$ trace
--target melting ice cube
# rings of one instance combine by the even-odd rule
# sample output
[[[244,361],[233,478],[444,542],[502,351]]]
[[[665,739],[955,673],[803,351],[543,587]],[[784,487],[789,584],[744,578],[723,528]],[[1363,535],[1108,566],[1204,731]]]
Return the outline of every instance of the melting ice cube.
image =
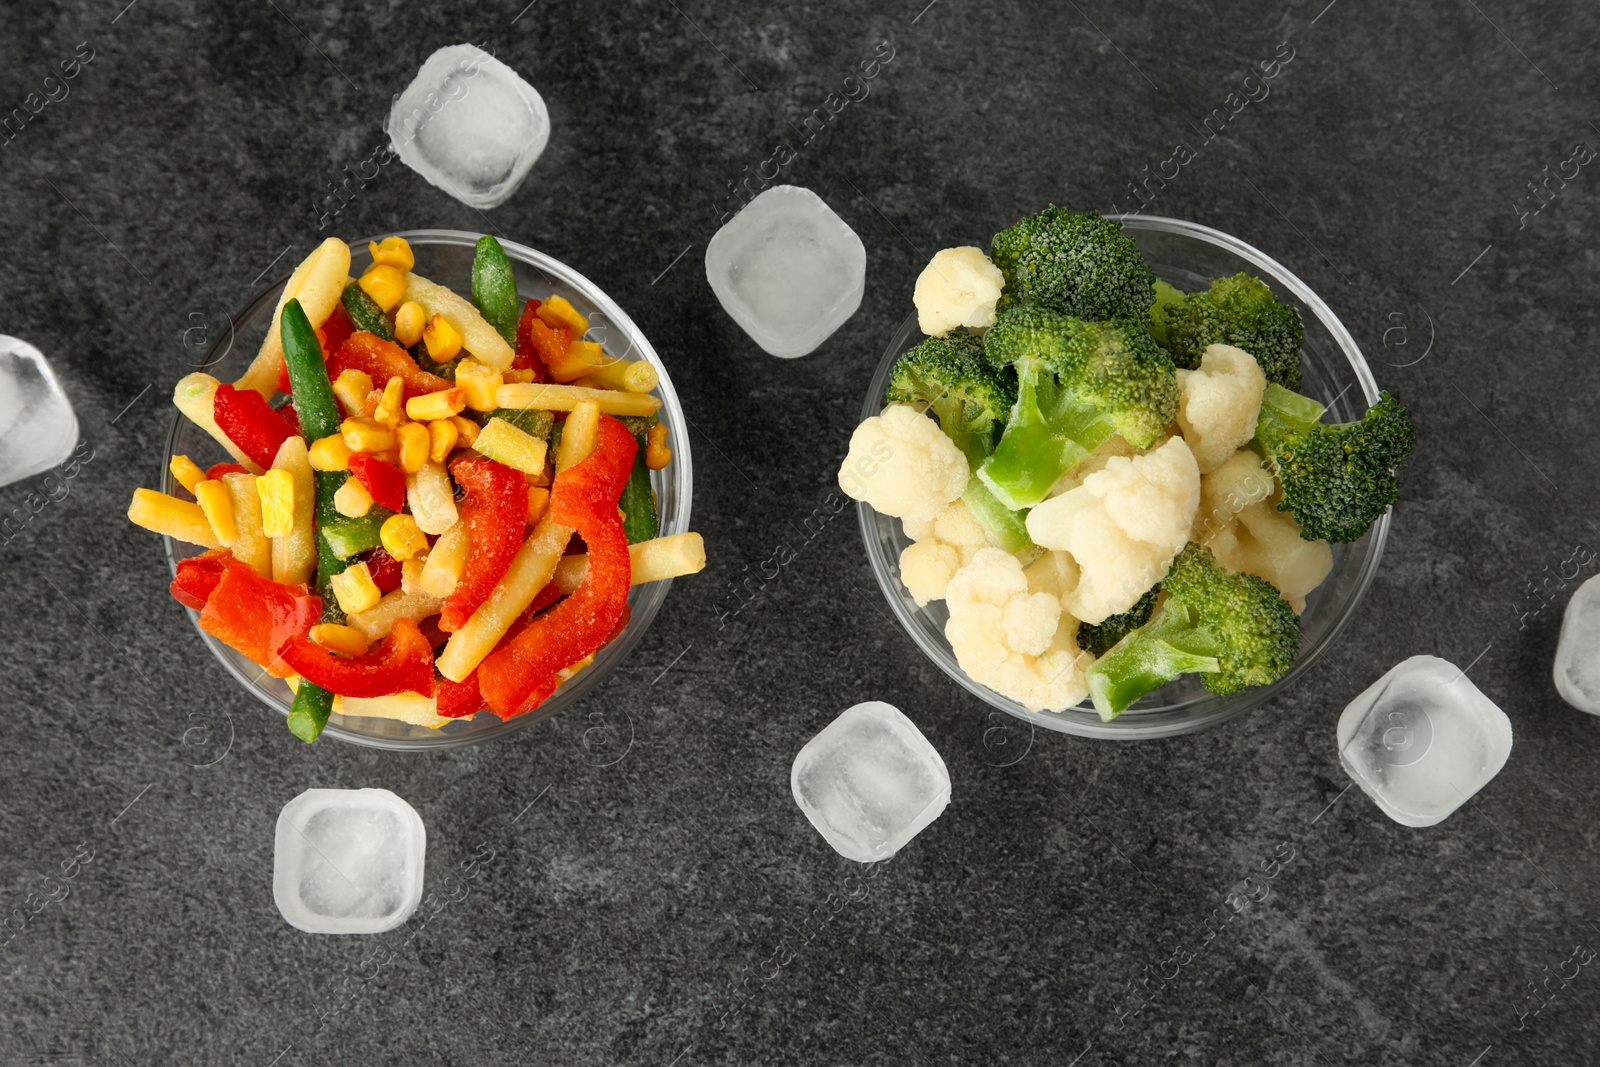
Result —
[[[1348,705],[1339,720],[1337,734],[1341,762],[1349,776],[1395,821],[1413,827],[1431,826],[1445,819],[1492,779],[1505,764],[1513,744],[1509,718],[1454,665],[1434,656],[1413,656],[1394,667]]]
[[[1563,699],[1574,707],[1592,714],[1600,714],[1600,575],[1586,581],[1574,592],[1566,607],[1555,657],[1553,671],[1556,688]]]
[[[910,720],[893,706],[876,701],[858,704],[846,710],[805,745],[795,759],[791,774],[792,795],[807,818],[837,852],[852,860],[867,862],[889,858],[942,813],[950,797],[950,779],[943,759]]]
[[[769,354],[785,358],[799,357],[813,351],[858,310],[864,290],[866,255],[861,239],[818,195],[802,187],[779,185],[760,193],[713,236],[706,250],[706,272],[709,283],[725,311]]]
[[[398,157],[425,179],[471,207],[488,208],[500,205],[513,193],[546,146],[550,130],[548,112],[540,94],[507,65],[470,43],[443,47],[427,58],[412,82],[394,101],[386,128]]]
[[[79,426],[72,408],[43,355],[33,345],[14,337],[0,334],[0,486],[38,474],[67,460],[78,440]]]
[[[413,912],[421,899],[426,836],[421,817],[407,802],[386,789],[308,789],[284,806],[277,821],[273,893],[275,901],[286,922],[306,932],[350,934],[383,932],[401,925]]]

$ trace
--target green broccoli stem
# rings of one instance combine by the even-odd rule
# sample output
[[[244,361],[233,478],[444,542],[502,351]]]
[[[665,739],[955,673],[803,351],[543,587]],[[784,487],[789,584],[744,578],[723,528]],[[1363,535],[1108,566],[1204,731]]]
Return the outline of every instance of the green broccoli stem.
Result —
[[[1260,411],[1261,415],[1297,431],[1302,431],[1318,423],[1327,409],[1319,402],[1272,382],[1267,387],[1262,399]]]
[[[1026,530],[1025,514],[1008,508],[994,496],[987,485],[974,472],[962,497],[968,509],[985,533],[992,544],[1006,552],[1023,559],[1025,565],[1037,557],[1039,551]]]
[[[1028,509],[1042,501],[1053,485],[1116,431],[1114,425],[1101,406],[1079,401],[1074,395],[1059,388],[1048,369],[1020,373],[1019,398],[1011,418],[993,454],[986,460],[978,474],[1000,502],[1012,510]]]
[[[958,424],[956,417],[945,418],[946,413],[935,404],[935,413],[940,416],[941,426],[967,459],[971,476],[962,497],[969,511],[982,528],[992,544],[1006,552],[1021,557],[1036,556],[1038,550],[1026,530],[1025,513],[1012,510],[999,501],[976,473],[995,448],[995,437],[991,428],[970,432],[952,431],[951,427]]]
[[[1155,619],[1122,639],[1090,667],[1085,675],[1091,698],[1102,721],[1110,721],[1141,697],[1185,673],[1218,671],[1220,667],[1215,640],[1207,631],[1197,628],[1198,616],[1194,610],[1169,598]]]
[[[1064,440],[1055,433],[1041,409],[1041,390],[1048,394],[1047,401],[1055,400],[1056,387],[1047,370],[1019,367],[1019,396],[1006,428],[994,451],[979,468],[979,476],[1000,503],[1013,511],[1030,508],[1042,500],[1063,470],[1083,457],[1070,455],[1077,447],[1074,442]]]

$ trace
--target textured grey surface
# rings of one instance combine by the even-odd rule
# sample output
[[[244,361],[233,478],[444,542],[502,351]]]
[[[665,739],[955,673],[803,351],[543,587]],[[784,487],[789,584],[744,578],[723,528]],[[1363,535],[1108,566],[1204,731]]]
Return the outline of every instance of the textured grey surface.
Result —
[[[1570,574],[1595,570],[1593,425],[1597,183],[1591,164],[1535,215],[1526,183],[1591,142],[1600,16],[1579,3],[1113,5],[572,3],[340,6],[108,1],[0,9],[0,110],[22,104],[86,40],[94,58],[0,153],[0,330],[31,339],[55,361],[94,451],[59,500],[28,499],[38,482],[0,489],[0,509],[29,519],[0,549],[7,584],[0,753],[0,904],[29,918],[0,952],[0,1062],[11,1063],[856,1063],[1558,1064],[1593,1060],[1597,971],[1557,979],[1578,942],[1596,943],[1600,722],[1560,704],[1547,673]],[[482,40],[543,90],[555,125],[549,149],[517,196],[484,219],[392,163],[338,211],[330,233],[489,226],[574,264],[629,309],[668,360],[697,431],[695,516],[713,563],[677,588],[633,663],[587,707],[496,746],[418,758],[294,740],[211,661],[174,603],[157,540],[121,520],[132,487],[151,484],[191,326],[222,323],[263,271],[281,272],[316,242],[327,184],[372,155],[389,100],[434,47]],[[1218,731],[1166,742],[1117,745],[1005,729],[926,662],[887,618],[848,511],[803,546],[791,523],[826,503],[866,380],[931,251],[985,236],[1048,201],[1106,211],[1183,140],[1196,152],[1149,210],[1204,222],[1263,247],[1322,292],[1417,419],[1384,569],[1335,653],[1292,693]],[[870,275],[862,310],[814,356],[784,363],[761,354],[714,305],[699,263],[730,181],[757,167],[887,38],[895,56],[783,173],[818,191],[867,242]],[[1394,826],[1345,780],[1332,745],[1337,711],[1399,657],[1426,651],[1454,660],[1512,716],[1517,743],[1503,774],[1450,820],[1426,832]],[[427,820],[431,901],[405,928],[375,938],[311,938],[282,923],[270,898],[272,827],[281,804],[310,785],[393,788]],[[890,864],[866,873],[833,855],[793,806],[786,777],[794,751],[843,706],[871,697],[905,708],[947,759],[955,785],[947,813]],[[1196,129],[1285,40],[1294,58],[1214,141]],[[786,541],[797,555],[727,627],[737,583]],[[1225,895],[1267,864],[1269,896],[1218,927]]]

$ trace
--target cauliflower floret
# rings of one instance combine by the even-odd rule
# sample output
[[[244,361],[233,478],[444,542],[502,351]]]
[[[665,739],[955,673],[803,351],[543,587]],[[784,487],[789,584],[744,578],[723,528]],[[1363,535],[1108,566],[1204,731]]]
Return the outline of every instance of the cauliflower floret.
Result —
[[[1211,548],[1218,562],[1233,570],[1256,575],[1273,585],[1298,613],[1303,612],[1307,595],[1324,581],[1332,567],[1332,550],[1326,541],[1303,539],[1294,518],[1286,512],[1279,512],[1272,503],[1262,500],[1240,510],[1234,523],[1212,540]]]
[[[1104,469],[1087,477],[1081,486],[1037,505],[1027,516],[1028,533],[1040,547],[1069,551],[1080,569],[1080,580],[1063,601],[1067,611],[1084,622],[1095,624],[1134,605],[1164,574],[1187,540],[1200,497],[1200,477],[1192,454],[1182,438],[1174,437],[1156,449],[1130,458],[1111,457]]]
[[[1079,568],[1069,553],[1057,551],[1050,551],[1044,553],[1024,570],[1030,592],[1047,592],[1062,600],[1077,587],[1080,577]]]
[[[1202,476],[1200,502],[1191,529],[1190,540],[1206,546],[1217,533],[1225,528],[1243,508],[1269,497],[1276,488],[1274,477],[1257,454],[1249,449],[1241,449],[1212,471]]]
[[[1216,469],[1254,436],[1260,404],[1267,383],[1265,375],[1253,357],[1243,349],[1221,344],[1213,344],[1206,347],[1197,370],[1178,370],[1179,400],[1177,420],[1202,475]]]
[[[915,521],[933,518],[943,507],[960,496],[971,476],[966,458],[934,421],[909,404],[891,404],[879,415],[864,420],[853,433],[848,454],[839,470],[838,483],[846,494],[869,505],[882,514]]]
[[[1140,450],[1129,444],[1120,435],[1113,435],[1105,440],[1074,467],[1058,479],[1047,493],[1047,497],[1057,496],[1079,486],[1091,474],[1103,469],[1111,459],[1118,456],[1131,457],[1138,454]]]
[[[939,250],[919,276],[914,288],[914,300],[922,332],[931,336],[944,336],[957,327],[984,329],[993,324],[996,318],[995,308],[1004,284],[1004,276],[981,248],[969,246]]]
[[[990,545],[987,536],[962,499],[956,499],[931,519],[903,520],[903,529],[915,542],[902,552],[899,563],[902,582],[919,606],[925,606],[930,600],[944,599],[946,586],[956,571],[969,562],[979,549]]]
[[[1061,711],[1078,703],[1088,693],[1083,673],[1091,658],[1081,654],[1075,639],[1077,620],[1063,612],[1058,598],[1047,592],[1032,592],[1019,560],[997,548],[983,548],[951,579],[947,592],[949,619],[944,631],[962,669],[976,681],[1035,710]]]

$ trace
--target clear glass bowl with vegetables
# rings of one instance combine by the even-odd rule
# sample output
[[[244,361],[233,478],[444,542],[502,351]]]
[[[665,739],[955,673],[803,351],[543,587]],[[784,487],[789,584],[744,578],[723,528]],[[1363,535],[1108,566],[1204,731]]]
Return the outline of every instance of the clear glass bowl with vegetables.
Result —
[[[1001,232],[989,248],[950,249],[937,254],[917,282],[915,312],[896,331],[868,388],[839,484],[854,497],[870,564],[897,618],[922,652],[986,703],[1046,729],[1117,740],[1170,736],[1214,725],[1268,701],[1325,656],[1377,571],[1396,490],[1395,469],[1412,446],[1405,408],[1379,390],[1355,340],[1325,303],[1293,273],[1246,242],[1194,223],[1145,215],[1112,220],[1050,208]]]
[[[426,229],[348,245],[332,238],[238,312],[200,370],[178,382],[158,490],[136,490],[129,519],[163,534],[173,578],[170,588],[219,662],[305,741],[323,735],[394,750],[487,742],[542,720],[580,700],[622,665],[662,606],[672,579],[704,567],[704,545],[688,528],[693,479],[686,423],[665,366],[634,322],[590,280],[548,256],[512,242],[455,231]]]

